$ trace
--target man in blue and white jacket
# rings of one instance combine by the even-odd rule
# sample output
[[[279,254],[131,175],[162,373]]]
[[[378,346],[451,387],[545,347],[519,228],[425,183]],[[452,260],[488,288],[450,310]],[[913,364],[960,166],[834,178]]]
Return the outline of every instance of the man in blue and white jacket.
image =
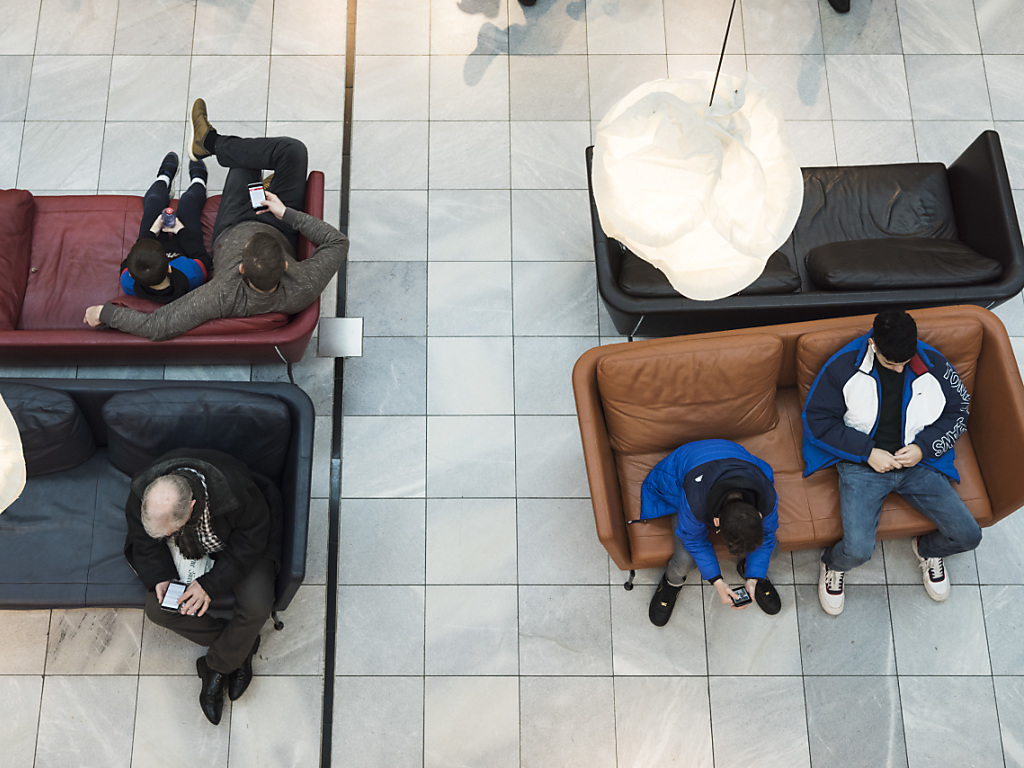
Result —
[[[966,430],[971,396],[953,367],[938,351],[917,339],[916,322],[904,311],[888,310],[876,316],[871,332],[845,345],[828,360],[812,384],[802,413],[804,476],[834,464],[838,471],[843,538],[822,553],[819,580],[819,600],[825,612],[836,616],[844,610],[844,574],[872,557],[883,500],[891,492],[898,493],[936,525],[938,531],[912,539],[912,547],[922,569],[926,592],[935,601],[945,601],[951,588],[942,557],[974,549],[982,539],[980,528],[949,482],[960,480],[954,465],[954,443]]]
[[[657,464],[644,481],[641,492],[641,517],[632,523],[677,514],[674,553],[650,603],[649,618],[657,626],[664,626],[669,620],[680,589],[688,573],[696,566],[704,579],[715,587],[723,604],[731,605],[738,596],[722,578],[719,562],[710,539],[711,529],[721,533],[731,554],[744,557],[737,566],[748,592],[766,613],[777,614],[782,605],[777,592],[767,577],[769,560],[775,545],[775,533],[778,527],[778,499],[774,487],[771,467],[734,442],[717,439],[691,442],[676,449]]]

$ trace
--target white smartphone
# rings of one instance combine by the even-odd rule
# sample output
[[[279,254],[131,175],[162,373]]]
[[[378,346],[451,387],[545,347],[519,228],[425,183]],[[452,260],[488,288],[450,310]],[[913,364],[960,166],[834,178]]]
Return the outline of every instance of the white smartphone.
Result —
[[[261,182],[253,182],[248,185],[248,189],[252,206],[256,210],[266,207],[266,198],[264,189]]]
[[[169,585],[161,602],[160,607],[166,610],[177,612],[179,599],[185,591],[186,587],[184,583],[176,581],[172,581]]]

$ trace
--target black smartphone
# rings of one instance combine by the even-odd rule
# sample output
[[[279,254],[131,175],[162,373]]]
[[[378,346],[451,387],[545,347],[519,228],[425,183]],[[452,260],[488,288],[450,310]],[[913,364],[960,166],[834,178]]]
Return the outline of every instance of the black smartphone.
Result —
[[[172,581],[169,585],[163,599],[159,605],[162,609],[174,612],[178,612],[178,601],[186,589],[186,585],[182,582]]]
[[[751,603],[752,599],[744,586],[737,587],[731,587],[732,591],[738,596],[732,600],[734,607],[741,607]]]

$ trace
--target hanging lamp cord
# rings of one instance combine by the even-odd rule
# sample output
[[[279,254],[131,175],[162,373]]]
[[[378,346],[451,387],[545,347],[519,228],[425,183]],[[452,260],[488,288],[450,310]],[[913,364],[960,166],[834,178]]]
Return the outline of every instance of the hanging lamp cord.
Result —
[[[718,64],[716,71],[711,94],[709,101],[709,107],[712,105],[713,99],[723,62],[729,34],[737,0],[733,0],[725,34]]]

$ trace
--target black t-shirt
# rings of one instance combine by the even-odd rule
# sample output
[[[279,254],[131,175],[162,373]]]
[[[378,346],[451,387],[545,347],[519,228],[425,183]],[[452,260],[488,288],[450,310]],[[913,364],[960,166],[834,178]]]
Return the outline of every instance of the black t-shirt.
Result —
[[[898,373],[880,365],[876,365],[875,369],[878,373],[881,386],[879,418],[877,427],[874,437],[875,446],[890,453],[894,453],[903,446],[903,442],[901,430],[902,424],[902,398],[905,370]]]

